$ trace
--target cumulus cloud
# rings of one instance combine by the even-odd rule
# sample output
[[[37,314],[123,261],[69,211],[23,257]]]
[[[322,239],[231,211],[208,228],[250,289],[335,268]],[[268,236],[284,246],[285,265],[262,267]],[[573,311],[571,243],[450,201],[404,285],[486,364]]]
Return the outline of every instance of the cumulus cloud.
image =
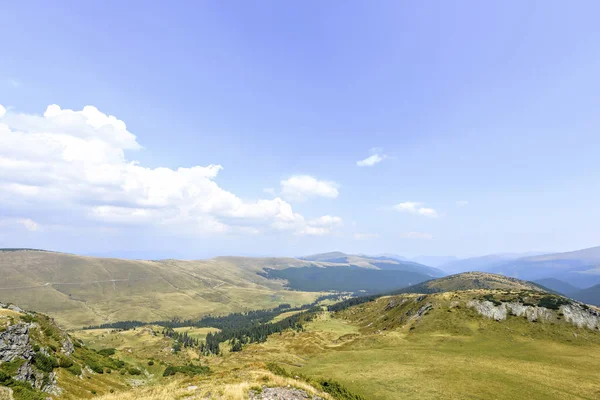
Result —
[[[356,165],[360,167],[371,167],[381,162],[387,158],[389,157],[383,153],[382,155],[383,149],[379,148],[374,148],[369,151],[373,154],[368,157],[362,160],[356,161]]]
[[[405,232],[400,235],[401,238],[410,239],[418,239],[429,240],[433,239],[433,235],[428,233],[414,232]]]
[[[39,225],[34,221],[30,219],[18,219],[17,222],[18,223],[25,227],[27,230],[32,231],[36,231],[39,229]]]
[[[14,113],[0,106],[0,207],[30,207],[36,210],[51,207],[54,212],[62,212],[89,221],[101,221],[108,224],[175,225],[199,233],[224,233],[231,232],[252,233],[269,230],[286,231],[297,234],[322,234],[322,228],[330,231],[335,224],[322,225],[327,219],[339,217],[324,216],[310,221],[292,210],[291,205],[281,198],[247,201],[220,187],[215,181],[223,167],[219,165],[196,166],[173,169],[164,167],[149,168],[127,158],[125,153],[142,149],[135,135],[127,130],[126,123],[111,115],[106,115],[93,106],[87,106],[79,111],[64,109],[57,105],[50,105],[42,116]],[[317,181],[316,185],[307,185],[307,179],[290,180],[289,192],[307,195],[312,192],[328,197],[337,197],[337,189],[327,182]],[[38,225],[22,224],[30,228]]]
[[[339,194],[338,190],[339,186],[336,182],[320,180],[308,175],[297,175],[281,181],[281,193],[284,198],[293,201],[303,201],[315,197],[337,198]]]
[[[422,203],[416,202],[404,202],[396,205],[393,208],[398,211],[403,212],[410,213],[432,218],[436,218],[439,216],[436,210],[431,208],[423,207]]]

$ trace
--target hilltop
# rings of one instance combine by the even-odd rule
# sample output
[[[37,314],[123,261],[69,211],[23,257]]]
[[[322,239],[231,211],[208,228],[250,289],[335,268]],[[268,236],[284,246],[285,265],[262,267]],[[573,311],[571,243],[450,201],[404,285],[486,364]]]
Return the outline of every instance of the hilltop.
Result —
[[[498,289],[509,290],[522,290],[547,291],[547,289],[535,283],[495,274],[480,272],[467,272],[427,281],[419,284],[410,286],[397,291],[394,293],[433,293],[480,289],[487,289],[494,290]]]

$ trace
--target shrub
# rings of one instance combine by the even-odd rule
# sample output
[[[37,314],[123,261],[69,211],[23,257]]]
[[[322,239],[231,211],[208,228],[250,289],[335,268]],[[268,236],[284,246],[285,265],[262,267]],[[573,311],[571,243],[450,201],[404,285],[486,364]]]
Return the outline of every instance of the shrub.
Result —
[[[366,400],[365,398],[359,395],[352,393],[343,386],[337,382],[329,380],[320,380],[319,384],[322,390],[331,395],[336,399],[341,400]]]
[[[126,371],[131,375],[141,375],[142,371],[140,369],[132,367],[131,367]]]
[[[116,353],[116,349],[112,348],[107,348],[99,350],[98,351],[97,353],[104,356],[111,356],[115,354]]]
[[[93,371],[99,374],[103,374],[104,372],[104,368],[96,362],[91,360],[87,361],[87,366]]]
[[[80,376],[82,374],[82,370],[80,366],[78,364],[74,364],[71,366],[66,368],[69,372],[76,376]]]
[[[50,373],[55,368],[59,367],[58,361],[52,356],[47,356],[39,352],[34,354],[34,363],[36,367],[40,370],[44,372]]]
[[[20,317],[22,321],[27,323],[31,323],[37,320],[35,318],[33,315],[25,314]]]
[[[180,366],[167,366],[163,373],[164,377],[175,375],[177,373],[181,373],[190,376],[208,374],[210,373],[210,368],[206,366],[197,365],[191,364]]]
[[[149,365],[147,366],[153,366],[154,365],[154,361],[153,360],[149,360],[147,364]]]
[[[289,373],[283,368],[277,364],[275,363],[269,362],[271,363],[267,363],[267,369],[274,374],[277,375],[285,377],[290,377]]]
[[[68,368],[72,366],[73,365],[73,361],[69,358],[68,357],[63,355],[59,355],[58,359],[59,367],[64,368]]]

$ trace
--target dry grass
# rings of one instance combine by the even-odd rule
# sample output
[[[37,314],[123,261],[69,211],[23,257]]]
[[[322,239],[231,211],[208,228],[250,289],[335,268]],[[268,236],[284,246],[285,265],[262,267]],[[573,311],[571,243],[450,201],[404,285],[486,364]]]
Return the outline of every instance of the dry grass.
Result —
[[[267,371],[249,368],[243,371],[232,371],[228,374],[221,374],[212,377],[194,378],[176,378],[160,385],[133,389],[127,392],[104,395],[96,398],[103,400],[136,400],[140,399],[149,400],[194,399],[205,399],[240,400],[247,399],[249,390],[259,388],[263,386],[276,387],[285,387],[289,386],[301,389],[312,395],[317,395],[328,400],[333,399],[328,395],[318,391],[304,382],[294,379],[277,376]]]

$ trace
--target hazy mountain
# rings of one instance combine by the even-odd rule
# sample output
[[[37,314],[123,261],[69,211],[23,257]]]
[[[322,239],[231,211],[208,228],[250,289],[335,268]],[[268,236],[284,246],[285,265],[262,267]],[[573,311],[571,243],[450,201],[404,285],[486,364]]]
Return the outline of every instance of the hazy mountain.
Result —
[[[555,278],[544,278],[546,279],[541,279],[534,281],[534,282],[564,295],[570,296],[570,294],[574,293],[582,289],[568,283]]]
[[[445,264],[452,262],[458,261],[460,259],[455,256],[422,256],[415,257],[409,259],[415,262],[433,267],[439,267]]]
[[[580,290],[570,294],[570,297],[579,301],[589,304],[600,306],[600,284],[595,285],[586,289]]]
[[[489,267],[520,257],[516,255],[502,254],[492,254],[488,255],[456,260],[440,265],[439,268],[448,273],[456,273],[470,271],[481,271],[490,268]]]
[[[506,275],[528,280],[537,280],[547,278],[555,278],[576,286],[584,288],[592,286],[600,283],[600,247],[596,247],[581,250],[562,253],[545,254],[530,257],[526,257],[494,264],[488,266],[482,269],[489,272],[500,273]]]
[[[299,259],[303,260],[324,263],[329,263],[329,266],[353,266],[381,270],[391,270],[411,272],[422,274],[432,277],[440,277],[446,275],[442,270],[426,265],[420,263],[382,255],[377,256],[361,255],[353,255],[340,252],[329,252],[302,257]]]

